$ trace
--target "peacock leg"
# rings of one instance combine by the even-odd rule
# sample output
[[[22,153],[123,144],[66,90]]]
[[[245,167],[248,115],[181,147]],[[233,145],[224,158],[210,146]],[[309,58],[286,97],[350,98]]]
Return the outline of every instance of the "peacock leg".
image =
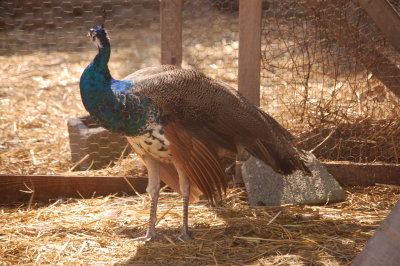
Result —
[[[189,196],[187,195],[183,197],[183,222],[181,232],[179,236],[178,235],[178,240],[184,241],[188,241],[192,240],[188,232],[188,214]]]
[[[183,198],[183,220],[182,227],[180,235],[178,235],[177,239],[181,241],[188,241],[192,240],[188,232],[188,210],[189,202],[190,186],[190,182],[188,178],[183,172],[178,169],[177,168],[179,177],[180,188]]]
[[[155,227],[157,216],[157,207],[159,195],[160,185],[160,163],[156,160],[149,156],[142,156],[143,159],[146,165],[148,172],[148,185],[146,190],[150,195],[151,198],[150,215],[147,232],[145,236],[143,237],[136,238],[136,240],[140,240],[149,241],[153,240],[159,236],[156,233]]]

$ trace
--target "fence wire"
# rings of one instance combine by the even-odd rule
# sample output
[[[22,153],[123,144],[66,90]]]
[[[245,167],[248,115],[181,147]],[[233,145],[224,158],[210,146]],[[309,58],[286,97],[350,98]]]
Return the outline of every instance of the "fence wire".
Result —
[[[357,5],[356,1],[310,0],[296,1],[284,0],[282,1],[268,1],[269,5],[263,16],[262,81],[262,106],[299,137],[299,147],[313,151],[319,159],[359,162],[376,162],[399,163],[400,144],[400,105],[399,98],[392,93],[390,88],[396,89],[400,84],[400,72],[398,66],[400,62],[399,52],[394,49],[364,11]]]
[[[20,174],[45,174],[64,173],[73,170],[83,170],[101,168],[113,165],[113,161],[119,159],[123,151],[128,152],[123,138],[101,130],[88,119],[72,119],[86,114],[81,102],[79,90],[79,79],[82,72],[95,56],[96,50],[87,37],[87,32],[91,27],[104,23],[111,37],[112,54],[109,66],[114,78],[121,78],[141,68],[160,64],[160,13],[158,0],[137,0],[133,1],[115,0],[86,1],[66,0],[27,1],[5,0],[0,2],[0,96],[0,172]],[[106,10],[106,19],[103,18],[103,10]]]
[[[78,82],[83,70],[96,54],[96,50],[86,36],[88,28],[104,22],[111,37],[112,54],[109,66],[114,77],[119,79],[143,67],[158,65],[160,61],[160,2],[156,0],[105,0],[97,1],[59,0],[31,1],[4,0],[0,2],[0,144],[0,173],[48,174],[107,167],[123,153],[129,153],[120,137],[101,132],[97,139],[78,131],[77,123],[93,130],[94,126],[88,119],[66,121],[87,114],[81,103]],[[382,35],[368,16],[353,1],[313,0],[267,0],[263,1],[261,106],[298,137],[300,147],[313,151],[322,160],[346,160],[356,162],[379,162],[398,163],[400,154],[399,101],[390,90],[390,86],[397,86],[399,54]],[[238,0],[185,0],[183,15],[183,66],[196,68],[215,78],[220,79],[236,87],[237,81],[239,35]],[[391,0],[394,7],[399,9],[399,1]],[[104,21],[103,8],[108,15]]]
[[[59,0],[31,1],[3,0],[0,4],[0,73],[3,78],[0,81],[0,172],[22,174],[50,174],[109,167],[120,157],[121,152],[128,153],[125,142],[120,137],[101,130],[85,116],[86,112],[81,103],[78,82],[83,70],[96,54],[96,50],[86,36],[89,28],[104,22],[111,38],[112,53],[109,65],[113,77],[119,79],[141,68],[160,64],[160,0],[105,0],[95,1]],[[238,1],[222,0],[186,0],[184,4],[183,25],[183,65],[187,67],[195,67],[214,77],[223,79],[235,86],[237,73],[238,23]],[[123,174],[131,168],[132,160],[116,170],[116,174]],[[103,8],[107,14],[105,22],[103,16]]]

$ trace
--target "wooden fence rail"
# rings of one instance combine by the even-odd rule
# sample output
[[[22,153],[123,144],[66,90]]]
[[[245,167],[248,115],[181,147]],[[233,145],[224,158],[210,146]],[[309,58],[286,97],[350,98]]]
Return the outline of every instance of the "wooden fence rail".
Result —
[[[134,195],[135,193],[130,185],[132,185],[138,193],[144,193],[147,185],[147,177],[125,177],[103,176],[76,176],[54,175],[0,175],[0,204],[7,204],[17,202],[26,202],[30,200],[46,202],[60,198],[90,198],[94,196],[105,196],[111,194],[120,194]],[[327,169],[341,185],[348,186],[369,186],[377,184],[400,185],[400,165],[380,164],[368,164],[336,163],[322,163]]]

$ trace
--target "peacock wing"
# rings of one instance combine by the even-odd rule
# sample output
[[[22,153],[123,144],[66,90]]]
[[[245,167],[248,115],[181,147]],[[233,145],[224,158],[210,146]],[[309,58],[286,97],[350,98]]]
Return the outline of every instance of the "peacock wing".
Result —
[[[175,165],[182,169],[191,182],[192,186],[199,189],[211,202],[215,204],[222,199],[222,193],[224,193],[227,187],[227,178],[215,150],[211,147],[206,145],[192,134],[192,132],[188,130],[179,123],[179,121],[170,121],[165,127],[165,134],[170,143],[169,148]]]
[[[287,174],[297,169],[309,172],[303,161],[302,155],[291,143],[291,135],[271,117],[252,104],[234,89],[224,83],[212,79],[195,70],[174,69],[150,76],[138,83],[138,95],[143,98],[148,98],[162,110],[166,123],[170,120],[179,121],[179,124],[193,136],[205,145],[214,147],[214,149],[223,148],[236,152],[236,146],[242,146],[251,154],[271,166],[275,171]]]
[[[138,70],[131,74],[125,77],[124,80],[131,80],[136,82],[147,78],[153,75],[158,74],[163,72],[172,70],[177,69],[179,69],[179,67],[172,65],[160,65],[162,66],[148,67]]]

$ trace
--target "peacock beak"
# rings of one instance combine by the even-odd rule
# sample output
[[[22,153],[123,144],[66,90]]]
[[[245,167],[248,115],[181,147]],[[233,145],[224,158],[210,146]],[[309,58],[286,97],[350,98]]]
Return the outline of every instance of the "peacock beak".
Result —
[[[94,41],[95,41],[96,32],[95,31],[93,28],[91,28],[88,33],[87,36],[91,38],[93,42]]]

